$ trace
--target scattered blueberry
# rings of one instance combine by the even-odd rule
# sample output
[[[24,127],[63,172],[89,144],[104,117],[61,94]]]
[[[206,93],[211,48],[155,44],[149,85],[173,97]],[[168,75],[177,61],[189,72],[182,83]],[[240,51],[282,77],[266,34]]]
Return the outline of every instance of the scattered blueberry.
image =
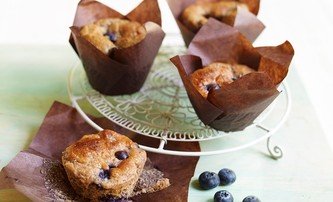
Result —
[[[117,39],[117,35],[115,33],[109,32],[111,33],[107,33],[107,35],[112,42],[115,42]]]
[[[199,179],[199,183],[201,188],[206,190],[211,189],[216,187],[220,184],[220,180],[218,175],[216,173],[212,172],[211,172],[206,171],[201,174],[200,173]]]
[[[236,176],[234,172],[234,171],[231,170],[226,168],[224,168],[220,170],[218,174],[219,176],[221,185],[229,185],[235,182],[236,178]]]
[[[105,179],[110,179],[110,171],[108,170],[104,170],[104,169],[100,171],[99,176],[100,178]]]
[[[209,84],[205,86],[208,92],[209,91],[212,89],[219,89],[220,88],[219,85],[215,84]]]
[[[234,201],[233,197],[230,192],[229,192],[225,190],[221,190],[221,191],[216,192],[214,196],[214,202],[232,202]]]
[[[255,196],[248,196],[244,198],[242,202],[260,202],[259,198],[258,198]]]
[[[122,160],[127,159],[129,155],[128,154],[126,151],[117,151],[115,154],[116,158],[120,160]]]

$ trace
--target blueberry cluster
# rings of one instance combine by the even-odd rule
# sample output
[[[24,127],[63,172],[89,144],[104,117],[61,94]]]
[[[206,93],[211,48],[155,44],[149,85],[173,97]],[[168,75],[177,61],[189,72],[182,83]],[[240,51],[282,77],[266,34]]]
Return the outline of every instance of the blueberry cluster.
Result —
[[[110,171],[105,169],[102,169],[99,173],[99,177],[102,179],[110,179]]]
[[[220,185],[224,186],[233,184],[236,180],[236,176],[235,172],[230,169],[226,168],[222,168],[217,174],[213,172],[206,171],[200,174],[199,179],[199,183],[201,188],[205,190],[213,189],[214,188]],[[216,192],[214,196],[214,202],[233,202],[234,200],[232,194],[226,190],[223,190]],[[243,199],[243,202],[260,202],[260,201],[257,197],[253,196],[248,196]]]
[[[101,169],[101,171],[99,173],[99,177],[102,179],[110,179],[110,173],[111,169],[117,167],[115,166],[116,165],[110,164],[108,169]],[[129,156],[128,152],[121,150],[123,151],[117,151],[115,154],[116,158],[120,160],[123,160],[128,158]]]
[[[101,169],[101,171],[99,173],[99,177],[102,179],[110,179],[110,171],[111,169],[117,167],[111,164],[109,165],[109,169]]]

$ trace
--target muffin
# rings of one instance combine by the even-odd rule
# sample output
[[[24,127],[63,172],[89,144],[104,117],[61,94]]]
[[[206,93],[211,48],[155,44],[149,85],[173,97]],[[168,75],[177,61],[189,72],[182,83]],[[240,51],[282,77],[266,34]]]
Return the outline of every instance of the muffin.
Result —
[[[79,1],[71,30],[70,43],[82,62],[88,81],[92,88],[106,95],[120,95],[131,94],[139,91],[143,85],[153,64],[155,58],[161,45],[165,35],[161,27],[161,16],[159,6],[157,0],[143,0],[141,3],[126,15],[122,15],[114,9],[107,6],[97,1]]]
[[[275,99],[281,93],[277,88],[286,76],[288,72],[290,63],[294,54],[294,50],[291,44],[287,41],[277,46],[255,47],[236,29],[212,18],[210,18],[206,24],[201,28],[190,44],[186,55],[176,56],[170,59],[177,68],[185,88],[190,101],[199,119],[205,124],[215,129],[227,132],[234,131],[241,131],[254,123],[256,119]],[[217,61],[223,62],[228,64],[216,64]]]
[[[214,19],[221,23],[230,25],[238,30],[248,39],[253,42],[258,37],[265,27],[264,25],[256,16],[259,10],[260,4],[260,0],[167,0],[170,9],[176,21],[181,33],[186,46],[188,47],[194,37],[201,28],[207,24],[209,18]],[[222,32],[225,30],[220,30],[218,31]]]
[[[254,70],[245,65],[235,64],[231,64],[216,62],[218,63],[213,63],[209,65],[195,71],[190,75],[190,79],[193,85],[203,97],[207,98],[209,91],[213,88],[217,89],[222,87],[225,84],[229,84],[241,77],[249,73],[254,72]]]
[[[232,26],[234,23],[237,13],[237,7],[241,7],[248,10],[248,8],[246,4],[233,1],[220,1],[216,2],[208,2],[198,3],[192,4],[185,8],[181,15],[181,20],[185,26],[193,32],[197,32],[203,25],[207,23],[208,18],[212,17],[225,23]]]
[[[95,200],[109,196],[116,198],[126,198],[131,196],[134,188],[141,174],[146,161],[146,152],[139,148],[137,144],[133,142],[127,137],[110,130],[104,130],[97,134],[85,135],[79,140],[68,147],[67,147],[62,156],[62,162],[70,182],[76,192],[83,197]]]
[[[144,39],[146,35],[146,31],[144,27],[139,23],[135,21],[130,21],[125,19],[113,18],[104,18],[106,19],[101,19],[91,24],[86,25],[81,28],[80,33],[82,37],[83,37],[91,43],[98,49],[105,54],[110,54],[113,48],[127,48],[132,46],[138,43]]]

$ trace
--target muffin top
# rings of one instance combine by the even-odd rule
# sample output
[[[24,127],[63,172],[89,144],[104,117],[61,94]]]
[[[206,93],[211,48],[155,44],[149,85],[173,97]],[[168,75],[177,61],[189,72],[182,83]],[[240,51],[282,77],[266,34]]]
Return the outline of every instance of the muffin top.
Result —
[[[104,130],[97,134],[87,135],[83,136],[80,140],[71,145],[63,152],[62,161],[70,180],[74,178],[76,184],[80,184],[80,188],[88,188],[92,183],[103,189],[116,189],[130,181],[137,181],[138,178],[146,161],[146,152],[139,148],[137,144],[133,142],[127,137],[110,130]]]
[[[185,8],[180,17],[185,26],[189,28],[191,31],[196,32],[207,22],[209,17],[212,17],[225,23],[232,26],[234,22],[237,12],[237,6],[242,7],[248,9],[247,5],[236,1],[221,1],[217,2],[204,2],[196,3],[192,4]]]
[[[130,21],[125,19],[113,18],[107,18],[105,19],[101,19],[91,24],[86,25],[81,28],[80,32],[81,36],[85,38],[97,48],[105,54],[109,54],[113,48],[127,48],[132,46],[138,43],[144,39],[147,33],[145,28],[139,23],[134,21]]]
[[[195,88],[196,88],[203,97],[207,98],[209,91],[213,88],[217,89],[222,87],[224,84],[228,84],[239,78],[244,75],[249,73],[254,72],[254,70],[245,65],[235,64],[231,64],[216,62],[218,63],[213,63],[209,65],[197,70],[190,75],[190,79]]]

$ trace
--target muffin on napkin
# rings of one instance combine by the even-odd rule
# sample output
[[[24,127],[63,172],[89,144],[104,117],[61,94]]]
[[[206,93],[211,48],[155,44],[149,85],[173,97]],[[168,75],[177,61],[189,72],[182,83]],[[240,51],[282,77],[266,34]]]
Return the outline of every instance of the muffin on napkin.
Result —
[[[187,47],[195,35],[203,25],[207,23],[209,18],[213,18],[236,28],[246,37],[253,42],[259,35],[265,27],[262,22],[257,19],[256,16],[259,10],[260,0],[168,0],[168,3],[179,27],[185,43]]]
[[[191,43],[188,50],[188,55],[178,56],[171,58],[172,63],[177,67],[185,87],[190,100],[198,116],[204,124],[208,125],[218,130],[227,131],[237,131],[245,129],[248,126],[270,105],[279,94],[277,87],[283,80],[287,74],[289,66],[294,54],[293,46],[287,41],[278,46],[266,47],[253,47],[251,43],[236,29],[211,18],[200,30]]]
[[[28,148],[20,152],[4,167],[0,170],[0,191],[11,189],[15,189],[23,194],[32,201],[90,201],[83,198],[75,192],[68,179],[67,175],[61,162],[63,152],[69,146],[82,138],[82,134],[95,134],[95,129],[90,126],[73,107],[55,101],[46,115],[40,128]],[[193,176],[198,157],[190,157],[184,158],[179,156],[163,155],[155,153],[147,152],[148,157],[146,161],[142,172],[138,180],[130,198],[115,199],[111,197],[106,197],[101,201],[128,201],[154,201],[158,202],[171,201],[186,201],[188,196],[188,191],[191,179]],[[137,142],[144,145],[158,146],[160,140],[132,133],[110,122],[105,118],[92,118],[95,122],[104,128],[115,128],[119,134],[127,134],[131,136],[133,141]],[[170,149],[188,151],[201,151],[198,142],[189,142],[186,146],[181,142],[169,142],[166,148]]]
[[[140,90],[147,76],[160,47],[165,35],[161,28],[161,16],[157,0],[145,0],[133,10],[125,16],[101,3],[97,1],[87,0],[81,0],[78,5],[73,25],[71,28],[71,33],[70,42],[80,58],[84,67],[89,82],[93,88],[104,94],[111,95],[131,94]]]
[[[163,178],[163,174],[159,177],[159,182],[151,183],[149,187],[146,185],[155,177],[147,172],[154,172],[156,175],[156,171],[152,170],[144,172],[144,177],[139,178],[143,173],[143,169],[147,159],[146,152],[138,147],[139,146],[127,137],[110,130],[105,130],[95,134],[86,135],[68,147],[67,147],[62,156],[62,162],[70,182],[72,186],[77,193],[85,198],[96,200],[100,200],[108,197],[119,198],[127,198],[137,194],[157,191],[165,188],[169,186],[169,179]],[[145,182],[146,190],[142,189],[143,185],[139,185],[135,193],[134,189],[138,182]]]

